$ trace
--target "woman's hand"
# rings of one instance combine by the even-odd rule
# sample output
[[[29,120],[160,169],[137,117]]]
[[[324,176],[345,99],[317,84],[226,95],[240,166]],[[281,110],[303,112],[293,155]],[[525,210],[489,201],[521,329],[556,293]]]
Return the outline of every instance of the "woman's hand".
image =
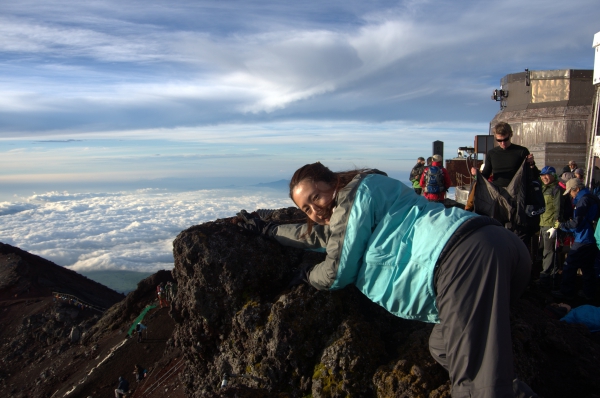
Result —
[[[233,221],[236,225],[250,232],[254,233],[258,235],[263,235],[272,236],[275,228],[277,224],[270,222],[266,222],[259,217],[255,212],[249,213],[245,210],[241,210],[236,216]]]

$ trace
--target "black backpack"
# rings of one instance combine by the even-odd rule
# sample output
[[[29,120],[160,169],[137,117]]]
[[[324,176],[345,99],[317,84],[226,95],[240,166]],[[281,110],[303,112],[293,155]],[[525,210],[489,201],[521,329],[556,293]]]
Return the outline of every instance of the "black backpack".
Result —
[[[410,181],[417,179],[421,179],[420,178],[424,170],[424,166],[422,165],[418,166],[415,166],[411,171],[409,178]]]
[[[430,166],[427,170],[425,177],[425,181],[426,185],[425,188],[425,192],[435,194],[444,192],[446,189],[444,182],[444,175],[441,167],[435,166]]]

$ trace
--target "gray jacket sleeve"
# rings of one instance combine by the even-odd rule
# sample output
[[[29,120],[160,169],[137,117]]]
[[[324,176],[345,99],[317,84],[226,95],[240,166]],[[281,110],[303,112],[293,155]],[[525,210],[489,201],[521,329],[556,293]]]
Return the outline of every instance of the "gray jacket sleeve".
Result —
[[[314,287],[320,290],[325,290],[329,288],[334,281],[337,262],[335,256],[331,256],[332,246],[340,246],[331,244],[330,237],[331,231],[329,226],[313,225],[312,231],[303,238],[300,237],[307,232],[307,224],[285,224],[277,227],[273,236],[280,244],[303,249],[327,249],[327,256],[325,261],[315,265],[313,269],[309,272],[309,283]],[[337,249],[335,253],[337,256]]]
[[[329,236],[329,226],[314,225],[310,234],[303,236],[307,230],[307,224],[285,224],[277,226],[273,234],[273,238],[283,245],[293,247],[305,249],[318,249],[326,247]]]

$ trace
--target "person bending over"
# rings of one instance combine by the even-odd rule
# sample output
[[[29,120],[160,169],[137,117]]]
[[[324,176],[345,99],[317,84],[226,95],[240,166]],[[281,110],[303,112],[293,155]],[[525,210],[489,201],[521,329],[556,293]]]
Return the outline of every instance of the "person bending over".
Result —
[[[370,299],[396,316],[435,324],[429,340],[430,354],[449,371],[453,397],[513,397],[516,391],[527,392],[524,396],[537,396],[514,376],[509,309],[510,302],[518,297],[526,287],[530,273],[529,252],[517,236],[492,219],[429,201],[415,194],[411,188],[379,171],[367,169],[334,172],[319,162],[303,166],[295,172],[289,185],[290,198],[307,216],[306,224],[268,225],[257,217],[238,222],[241,227],[270,236],[284,245],[308,249],[325,249],[327,254],[324,261],[303,272],[307,282],[319,290],[334,290],[353,284]]]

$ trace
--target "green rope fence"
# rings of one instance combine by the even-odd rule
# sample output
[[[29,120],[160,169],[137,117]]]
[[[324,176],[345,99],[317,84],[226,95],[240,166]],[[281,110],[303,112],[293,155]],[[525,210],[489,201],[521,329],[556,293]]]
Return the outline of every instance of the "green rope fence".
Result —
[[[144,308],[140,314],[133,322],[133,323],[129,329],[127,334],[131,337],[132,332],[134,331],[137,324],[143,320],[148,311],[159,306],[156,304],[151,304]]]

